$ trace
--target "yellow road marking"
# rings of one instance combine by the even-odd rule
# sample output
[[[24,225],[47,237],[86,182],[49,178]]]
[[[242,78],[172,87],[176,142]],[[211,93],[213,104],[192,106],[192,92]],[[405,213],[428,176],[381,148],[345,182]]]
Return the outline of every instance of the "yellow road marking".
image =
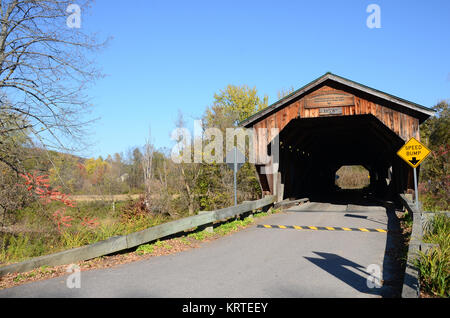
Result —
[[[320,230],[327,230],[334,231],[338,230],[349,231],[373,232],[387,233],[387,230],[383,229],[373,229],[361,228],[357,228],[337,227],[338,228],[334,227],[324,226],[326,227],[320,227]],[[302,230],[306,229],[315,230],[319,230],[319,227],[313,226],[298,226],[294,225],[290,226],[280,225],[258,225],[258,227],[262,227],[270,229],[273,228],[286,229],[290,228],[291,229]]]

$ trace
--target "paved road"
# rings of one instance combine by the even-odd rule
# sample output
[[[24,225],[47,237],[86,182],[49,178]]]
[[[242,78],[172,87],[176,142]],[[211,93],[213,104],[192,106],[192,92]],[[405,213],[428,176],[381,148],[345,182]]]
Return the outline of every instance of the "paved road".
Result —
[[[397,296],[399,289],[386,283],[382,288],[368,288],[366,282],[368,275],[366,269],[371,263],[380,266],[385,280],[390,281],[398,278],[396,264],[386,251],[393,246],[392,235],[386,233],[349,231],[325,231],[259,228],[254,226],[235,234],[207,243],[198,248],[172,255],[157,257],[112,268],[81,272],[81,289],[70,289],[66,287],[66,276],[0,291],[0,297],[364,297]],[[366,206],[317,203],[313,202],[292,208],[285,212],[268,217],[257,223],[280,225],[317,226],[394,229],[397,225],[395,214],[379,206]]]

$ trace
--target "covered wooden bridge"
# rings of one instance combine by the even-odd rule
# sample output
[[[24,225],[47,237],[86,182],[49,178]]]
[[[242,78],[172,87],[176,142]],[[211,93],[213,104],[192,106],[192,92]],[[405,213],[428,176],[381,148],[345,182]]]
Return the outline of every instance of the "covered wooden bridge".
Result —
[[[419,125],[434,114],[433,110],[330,73],[327,73],[242,122],[241,126],[254,129],[253,149],[257,154],[256,165],[263,194],[276,194],[279,200],[290,198],[309,197],[335,189],[335,173],[342,165],[362,165],[370,172],[370,189],[377,195],[388,197],[414,188],[412,169],[395,154],[401,146],[413,136],[420,141]],[[271,146],[279,142],[279,155],[274,154]],[[269,159],[261,159],[267,154]],[[278,132],[270,128],[278,128]]]

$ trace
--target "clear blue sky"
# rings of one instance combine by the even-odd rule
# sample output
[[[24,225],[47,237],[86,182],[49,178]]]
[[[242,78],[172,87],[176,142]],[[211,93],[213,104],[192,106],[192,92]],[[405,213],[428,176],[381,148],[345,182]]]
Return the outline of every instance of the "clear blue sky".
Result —
[[[127,1],[96,0],[90,12],[83,12],[82,28],[113,38],[109,46],[98,55],[98,63],[107,77],[97,82],[89,92],[94,106],[93,117],[102,117],[92,128],[91,142],[95,145],[84,155],[97,156],[126,151],[129,147],[143,145],[150,125],[156,147],[172,147],[170,136],[179,109],[189,121],[199,117],[213,100],[213,94],[229,84],[255,86],[261,95],[269,95],[269,105],[277,100],[277,92],[284,88],[298,88],[329,71],[372,87],[429,107],[441,100],[450,98],[450,1],[382,1],[378,0],[364,1],[250,1],[246,0],[168,1],[131,0]],[[381,29],[370,29],[366,26],[367,6],[373,2],[381,7]]]

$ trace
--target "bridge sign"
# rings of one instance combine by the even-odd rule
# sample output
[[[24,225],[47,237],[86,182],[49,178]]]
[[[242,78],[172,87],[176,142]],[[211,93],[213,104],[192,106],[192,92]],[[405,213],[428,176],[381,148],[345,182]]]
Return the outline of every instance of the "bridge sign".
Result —
[[[231,170],[235,170],[235,162],[237,171],[241,169],[245,162],[247,161],[245,155],[240,151],[239,151],[237,147],[235,147],[232,149],[227,153],[225,161]]]
[[[426,146],[418,141],[414,138],[411,138],[397,153],[398,157],[399,156],[405,161],[413,168],[417,168],[421,163],[431,152]]]

